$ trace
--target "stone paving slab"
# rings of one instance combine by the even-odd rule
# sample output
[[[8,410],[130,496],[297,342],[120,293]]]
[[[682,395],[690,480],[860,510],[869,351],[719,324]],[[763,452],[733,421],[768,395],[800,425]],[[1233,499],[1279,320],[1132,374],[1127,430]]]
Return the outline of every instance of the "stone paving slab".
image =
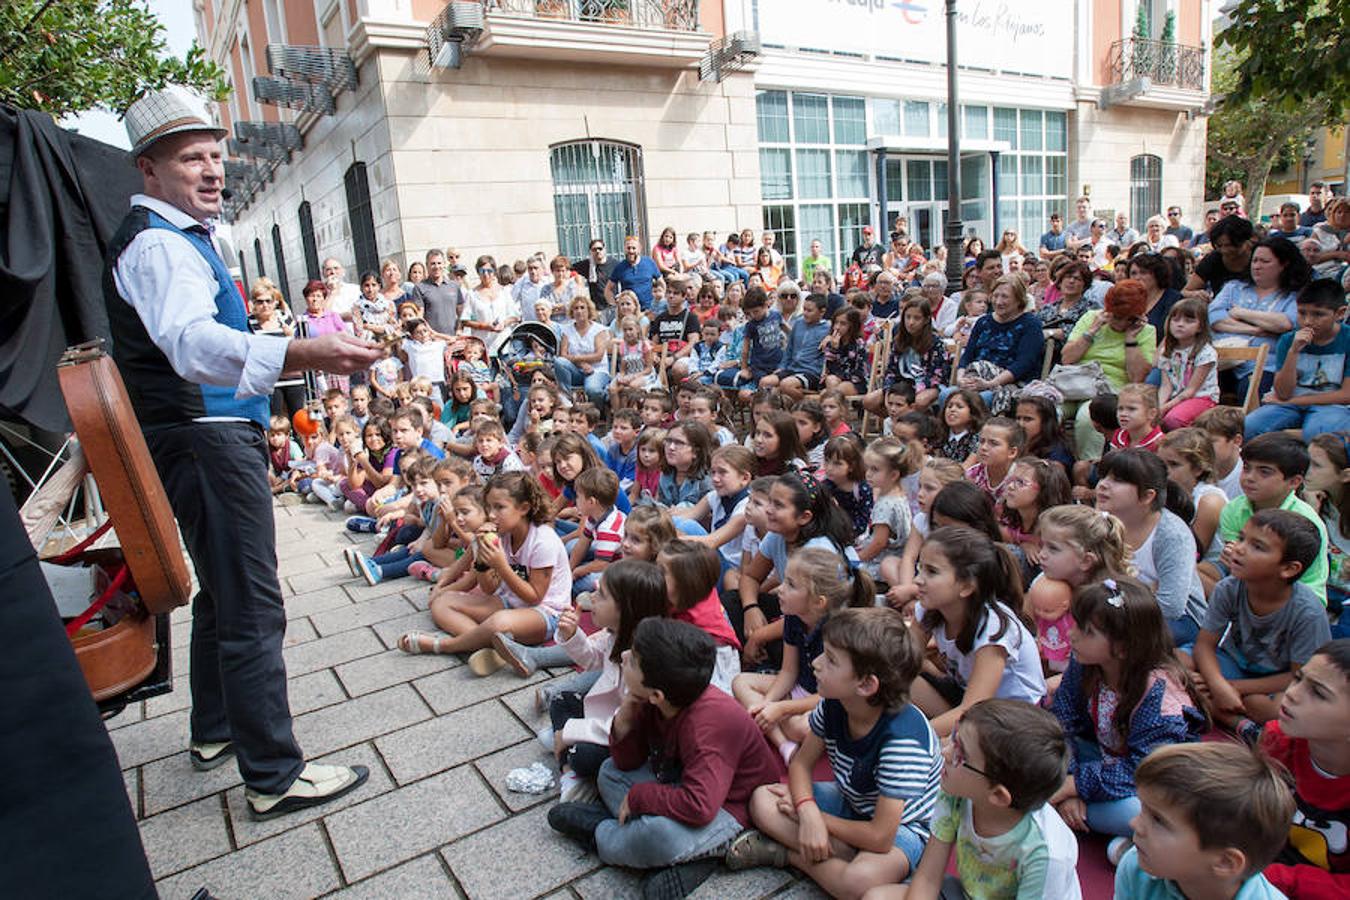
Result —
[[[205,886],[218,900],[249,900],[254,897],[272,900],[304,900],[330,892],[342,886],[338,871],[318,824],[310,824],[284,833],[271,839],[188,870],[159,882],[157,886],[163,900],[186,900],[199,888]]]
[[[570,842],[558,840],[545,820],[547,809],[540,807],[473,834],[443,851],[443,855],[468,896],[485,900],[510,900],[514,898],[539,896],[567,883],[599,866],[599,860]],[[531,848],[529,865],[500,865],[504,848]]]
[[[636,897],[639,879],[627,870],[609,868],[548,828],[545,815],[558,796],[556,788],[542,795],[515,794],[504,787],[509,770],[539,761],[553,768],[551,756],[532,736],[547,720],[534,706],[537,687],[572,673],[569,669],[541,672],[526,681],[508,670],[478,679],[458,656],[407,655],[395,649],[398,636],[408,630],[431,630],[428,586],[405,578],[370,587],[351,576],[340,554],[347,546],[372,551],[375,538],[343,531],[343,516],[316,506],[277,508],[280,568],[288,625],[284,651],[296,734],[308,757],[318,762],[367,765],[372,775],[360,789],[332,804],[257,823],[246,812],[243,785],[234,764],[201,774],[192,769],[187,756],[189,606],[172,614],[175,691],[133,706],[108,723],[158,887],[165,900],[185,900],[204,885],[220,900],[327,897],[349,900],[440,898],[537,898],[580,900]],[[773,897],[818,898],[821,893],[789,872],[719,873],[693,896],[704,900]]]
[[[376,739],[375,743],[395,778],[401,784],[407,784],[529,738],[530,734],[508,710],[494,700],[486,702],[426,721]]]
[[[326,817],[324,821],[344,875],[352,881],[420,855],[428,850],[447,844],[466,834],[505,818],[505,813],[472,767],[462,766]]]

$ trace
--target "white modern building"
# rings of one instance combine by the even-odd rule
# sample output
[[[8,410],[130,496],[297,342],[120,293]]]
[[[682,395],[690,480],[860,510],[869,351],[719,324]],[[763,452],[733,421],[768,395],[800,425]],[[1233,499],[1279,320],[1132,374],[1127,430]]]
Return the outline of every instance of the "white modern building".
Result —
[[[936,0],[355,0],[195,0],[202,43],[229,74],[235,90],[218,114],[237,139],[230,144],[233,229],[248,278],[263,272],[296,288],[331,254],[356,271],[389,256],[405,264],[432,247],[456,246],[467,261],[484,252],[508,262],[540,249],[581,256],[592,233],[616,247],[631,232],[649,244],[666,224],[678,232],[772,228],[790,262],[816,237],[835,255],[850,253],[862,224],[887,225],[900,214],[925,246],[939,241],[946,212],[946,62],[944,4]],[[1072,216],[1074,198],[1086,193],[1100,213],[1127,210],[1134,224],[1176,202],[1196,221],[1203,193],[1211,12],[1208,0],[959,0],[962,219],[987,241],[1000,229],[1015,227],[1032,246],[1053,210]]]

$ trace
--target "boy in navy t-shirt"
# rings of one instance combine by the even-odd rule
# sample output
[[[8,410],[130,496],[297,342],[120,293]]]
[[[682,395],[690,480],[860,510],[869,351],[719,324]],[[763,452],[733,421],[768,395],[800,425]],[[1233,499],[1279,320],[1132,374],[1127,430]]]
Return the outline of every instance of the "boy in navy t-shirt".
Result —
[[[782,363],[786,341],[781,315],[769,308],[767,295],[762,289],[752,288],[746,295],[743,305],[747,320],[744,326],[740,367],[721,370],[716,377],[716,384],[726,388],[740,388],[741,399],[748,403],[760,379],[776,371]]]
[[[1276,345],[1276,372],[1272,391],[1263,398],[1263,405],[1246,417],[1245,436],[1248,441],[1256,435],[1285,429],[1302,428],[1304,441],[1308,441],[1320,433],[1350,430],[1350,374],[1345,363],[1350,350],[1350,334],[1340,321],[1346,302],[1345,292],[1337,281],[1318,279],[1307,285],[1297,297],[1298,329],[1283,335]]]
[[[768,784],[757,789],[750,802],[751,817],[759,830],[742,833],[727,851],[727,865],[734,869],[763,865],[792,865],[807,873],[831,896],[856,896],[877,885],[897,883],[907,878],[922,857],[938,795],[942,766],[940,742],[922,712],[909,702],[909,688],[922,667],[922,653],[907,637],[903,616],[887,606],[843,610],[832,614],[823,627],[824,650],[813,663],[821,701],[810,717],[811,732],[790,761],[788,785]],[[813,783],[812,772],[821,755],[828,755],[835,780]],[[849,859],[835,853],[830,846],[835,840],[858,850]]]
[[[781,369],[760,379],[760,387],[764,389],[778,387],[787,397],[795,402],[801,399],[806,391],[819,389],[822,383],[824,364],[824,353],[821,344],[831,331],[831,323],[823,319],[828,302],[823,294],[812,294],[805,299],[801,317],[792,323]]]

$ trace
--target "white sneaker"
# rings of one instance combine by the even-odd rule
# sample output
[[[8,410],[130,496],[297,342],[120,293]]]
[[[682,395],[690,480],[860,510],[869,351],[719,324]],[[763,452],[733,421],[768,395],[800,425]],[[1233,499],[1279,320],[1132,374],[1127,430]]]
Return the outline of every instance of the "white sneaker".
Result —
[[[536,733],[536,740],[550,752],[555,752],[554,739],[555,735],[554,730],[551,726],[545,726]]]
[[[599,799],[598,789],[594,780],[581,777],[572,771],[568,771],[559,776],[560,802],[592,803]]]
[[[593,592],[586,591],[578,594],[575,599],[579,610],[590,612],[593,608],[593,602],[594,596]]]
[[[1123,857],[1134,845],[1131,837],[1118,836],[1109,841],[1107,848],[1107,856],[1108,860],[1113,867],[1117,867]]]
[[[317,805],[331,801],[357,788],[367,780],[369,772],[366,766],[345,767],[309,763],[283,794],[264,794],[247,787],[245,792],[251,815],[255,820],[267,819],[300,809]]]

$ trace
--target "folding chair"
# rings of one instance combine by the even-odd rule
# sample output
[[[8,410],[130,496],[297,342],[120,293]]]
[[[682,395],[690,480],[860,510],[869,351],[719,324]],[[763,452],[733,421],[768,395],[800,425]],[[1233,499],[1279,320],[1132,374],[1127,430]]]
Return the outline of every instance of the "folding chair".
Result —
[[[1260,406],[1260,384],[1269,348],[1265,343],[1254,347],[1216,347],[1220,368],[1229,368],[1222,363],[1237,363],[1249,361],[1254,362],[1254,367],[1243,406],[1244,414],[1249,414]]]
[[[892,341],[892,322],[888,320],[881,325],[873,344],[873,353],[867,386],[864,395],[872,393],[881,388],[889,361]],[[864,409],[859,431],[864,438],[868,437],[873,417],[879,422],[884,420],[884,415],[876,415]],[[856,395],[848,399],[855,402],[860,402],[862,398]],[[878,423],[878,433],[880,428]]]

